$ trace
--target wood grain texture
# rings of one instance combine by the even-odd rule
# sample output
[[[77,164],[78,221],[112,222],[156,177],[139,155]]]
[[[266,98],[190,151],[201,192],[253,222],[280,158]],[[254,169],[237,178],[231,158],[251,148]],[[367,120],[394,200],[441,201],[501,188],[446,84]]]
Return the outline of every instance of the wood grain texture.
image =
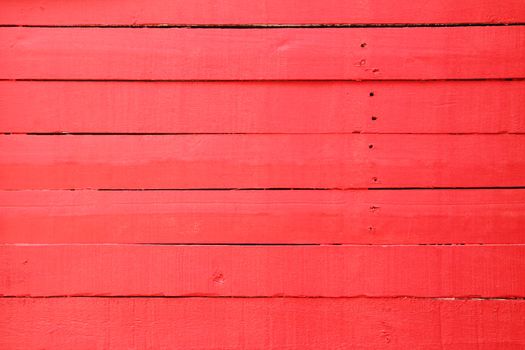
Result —
[[[106,24],[132,25],[143,24],[247,24],[258,23],[262,24],[353,23],[490,23],[525,22],[525,9],[521,0],[508,0],[501,2],[494,0],[477,1],[473,0],[434,0],[419,2],[384,0],[377,1],[313,0],[308,1],[284,0],[245,1],[241,0],[188,0],[182,1],[160,0],[153,1],[139,0],[120,0],[108,2],[84,2],[80,0],[70,0],[63,3],[51,0],[35,0],[31,1],[3,0],[0,15],[0,24],[37,25],[74,25],[85,24],[89,25]]]
[[[11,350],[68,349],[85,350],[157,349],[162,350],[185,349],[310,349],[314,350],[343,348],[361,350],[391,349],[462,350],[516,350],[525,347],[525,302],[521,300],[490,300],[378,299],[299,299],[295,298],[245,299],[220,299],[198,298],[185,299],[83,298],[33,299],[17,298],[0,299],[0,347]]]
[[[380,187],[464,187],[525,186],[525,135],[379,135],[373,134],[259,135],[190,135],[136,136],[60,136],[0,135],[0,183],[3,189],[51,189],[114,188],[118,189],[215,188],[357,188]]]
[[[483,27],[377,28],[247,29],[127,28],[43,28],[9,27],[0,28],[0,79],[69,79],[179,80],[285,80],[346,79],[357,80],[419,79],[525,78],[525,26],[510,26]]]
[[[523,232],[525,225],[525,190],[458,190],[366,191],[117,191],[0,191],[0,243],[248,243],[337,243],[372,244],[475,243],[525,243]]]
[[[342,81],[320,82],[275,81],[257,82],[82,82],[0,81],[0,132],[44,132],[127,133],[349,133],[353,132],[380,133],[525,133],[525,81],[469,81],[397,82],[393,81],[373,82],[354,82]]]
[[[425,246],[421,245],[407,246],[231,246],[135,245],[0,245],[0,264],[4,278],[0,281],[0,296],[211,296],[264,297],[288,296],[305,297],[405,296],[424,297],[525,297],[525,281],[522,276],[525,266],[525,245]]]
[[[377,349],[484,350],[525,348],[525,189],[525,6],[522,0],[428,0],[421,4],[389,0],[266,1],[216,0],[138,0],[102,2],[38,0],[24,1],[4,0],[0,6],[0,139],[0,350],[217,349]],[[249,24],[366,24],[362,27],[256,28]],[[205,28],[130,28],[141,24],[212,25]],[[20,133],[87,133],[87,135],[24,135]],[[488,26],[484,23],[514,23],[509,26]],[[366,25],[373,23],[396,24],[390,27]],[[218,28],[247,23],[245,28]],[[449,26],[418,25],[431,23],[453,24]],[[115,133],[140,135],[90,135]]]

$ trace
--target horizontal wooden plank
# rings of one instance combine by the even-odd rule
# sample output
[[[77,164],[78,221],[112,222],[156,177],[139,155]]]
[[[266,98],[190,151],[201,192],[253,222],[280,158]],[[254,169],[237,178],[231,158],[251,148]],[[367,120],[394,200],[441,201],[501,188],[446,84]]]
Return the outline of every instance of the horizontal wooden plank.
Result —
[[[48,299],[0,298],[0,346],[6,350],[69,349],[83,350],[160,349],[331,349],[344,348],[360,350],[393,349],[419,349],[436,350],[447,349],[468,350],[519,349],[525,347],[525,300],[458,300],[412,299],[358,299],[244,298],[211,299],[207,298],[176,299],[156,298],[54,298]]]
[[[525,268],[525,245],[425,246],[375,246],[371,245],[349,246],[241,246],[153,245],[0,245],[0,264],[3,277],[0,281],[0,295],[11,296],[228,296],[250,297],[259,296],[344,297],[367,296],[379,297],[392,296],[436,297],[525,297],[525,280],[522,275]]]
[[[0,28],[0,79],[102,79],[165,80],[255,80],[350,79],[354,80],[411,79],[525,78],[525,43],[525,26],[475,27],[331,28],[244,29],[130,28],[46,28],[8,27]]]
[[[78,136],[0,135],[0,184],[3,189],[49,189],[114,188],[118,189],[215,188],[356,188],[379,187],[460,187],[525,186],[525,135],[396,135],[360,134],[226,135],[166,135],[144,136],[129,135],[97,136],[86,135]]]
[[[382,244],[462,243],[525,243],[523,232],[525,225],[525,190],[458,190],[364,191],[115,191],[0,191],[0,243],[337,243]]]
[[[319,82],[275,81],[257,82],[126,82],[0,81],[0,132],[19,132],[156,133],[348,133],[355,132],[378,133],[525,133],[525,81],[467,81],[353,82],[343,81]]]
[[[360,24],[377,23],[494,23],[525,22],[524,5],[520,0],[507,0],[503,2],[492,0],[478,1],[470,0],[452,1],[434,0],[414,3],[409,1],[380,0],[372,3],[359,1],[330,0],[326,1],[314,0],[299,2],[295,0],[268,0],[255,2],[251,1],[233,0],[220,1],[214,0],[181,1],[159,0],[154,2],[143,0],[119,0],[108,3],[73,1],[68,1],[63,4],[52,0],[35,0],[29,1],[3,0],[0,15],[0,24],[33,25],[106,25],[175,24],[302,24],[312,23],[317,24],[328,23],[343,24],[356,23]]]

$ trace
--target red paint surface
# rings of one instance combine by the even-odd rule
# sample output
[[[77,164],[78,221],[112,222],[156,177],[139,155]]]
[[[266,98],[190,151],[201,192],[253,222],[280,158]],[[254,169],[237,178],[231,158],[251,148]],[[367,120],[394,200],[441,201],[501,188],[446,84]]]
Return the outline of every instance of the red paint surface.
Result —
[[[43,28],[9,27],[0,28],[0,79],[171,80],[294,80],[331,79],[370,80],[395,79],[458,79],[525,78],[525,44],[525,26],[477,26],[471,27],[337,28],[213,29],[149,28]]]
[[[107,1],[5,0],[0,2],[0,225],[0,309],[0,350],[338,349],[389,349],[484,350],[525,348],[525,235],[525,81],[525,7],[521,0],[394,1],[198,0],[117,0]],[[203,25],[207,28],[135,28],[137,24]],[[324,28],[302,24],[381,24]],[[301,24],[296,28],[269,28],[261,24]],[[224,24],[248,24],[242,28],[224,28]],[[509,26],[485,26],[492,23],[514,23]],[[57,131],[82,135],[48,135]]]
[[[525,224],[525,190],[461,190],[363,191],[108,191],[0,191],[0,242],[5,243],[347,243],[370,244],[488,243],[525,243],[523,228]]]
[[[236,24],[267,23],[271,24],[292,23],[296,24],[319,23],[465,23],[525,22],[523,3],[519,0],[508,0],[501,2],[493,0],[445,0],[434,0],[419,2],[384,0],[377,1],[337,0],[312,0],[308,1],[284,0],[245,1],[241,0],[187,0],[181,1],[159,0],[153,2],[144,0],[120,0],[105,2],[86,2],[79,0],[71,0],[64,2],[49,0],[19,1],[14,0],[3,0],[0,15],[0,24],[38,24],[42,25],[115,24],[127,25],[146,24]]]
[[[525,135],[362,135],[356,134],[274,135],[171,135],[139,136],[135,135],[115,136],[48,136],[6,135],[0,136],[0,184],[3,189],[79,189],[88,188],[109,189],[238,188],[356,188],[379,187],[453,187],[522,186],[525,181]]]
[[[525,281],[521,273],[525,268],[525,246],[484,245],[480,246],[260,246],[173,246],[143,245],[0,245],[0,264],[7,278],[0,281],[0,295],[9,296],[138,296],[234,296],[241,297],[266,296],[350,297],[361,296],[385,297],[396,296],[437,297],[517,297],[525,295]]]
[[[62,298],[40,299],[0,298],[0,309],[4,311],[0,321],[0,346],[5,349],[16,350],[67,349],[87,350],[98,349],[116,350],[129,349],[234,349],[321,349],[348,348],[362,350],[390,349],[467,350],[520,349],[525,347],[525,302],[521,300],[446,300],[424,299],[381,299],[359,298],[355,299],[251,298],[240,299],[230,298],[217,299],[205,298],[182,299],[148,298]]]
[[[346,81],[314,82],[281,81],[257,82],[72,82],[0,81],[0,116],[0,132],[8,132],[159,133],[350,133],[355,132],[378,133],[480,133],[525,132],[525,81],[462,81],[350,82]]]

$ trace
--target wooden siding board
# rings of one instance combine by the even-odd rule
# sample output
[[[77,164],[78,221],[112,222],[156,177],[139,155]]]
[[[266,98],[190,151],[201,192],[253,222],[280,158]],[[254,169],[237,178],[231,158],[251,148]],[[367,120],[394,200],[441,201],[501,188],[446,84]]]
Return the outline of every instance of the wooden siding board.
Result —
[[[307,1],[287,0],[246,1],[240,0],[185,0],[181,1],[161,0],[154,1],[140,0],[120,0],[87,3],[79,0],[71,0],[63,2],[48,0],[19,1],[14,0],[3,0],[0,15],[0,24],[33,25],[112,25],[169,24],[280,24],[315,24],[334,23],[338,24],[357,23],[365,24],[372,23],[494,23],[525,22],[524,7],[523,2],[519,0],[498,1],[494,0],[430,0],[417,2],[386,0],[370,1],[346,0],[311,0]]]
[[[80,136],[0,135],[0,183],[3,189],[93,189],[262,188],[353,188],[460,187],[510,187],[523,186],[525,182],[525,135],[379,135],[373,134],[259,135],[174,135],[152,136],[122,135]]]
[[[194,243],[265,243],[300,244],[309,243],[398,244],[456,244],[471,243],[525,244],[523,229],[525,225],[525,190],[497,190],[323,191],[45,191],[0,191],[0,242],[5,243]]]
[[[343,81],[317,82],[278,81],[256,82],[114,82],[0,81],[0,132],[29,133],[33,132],[116,133],[398,133],[525,133],[525,81],[437,81],[427,82],[413,81],[347,82]]]
[[[132,80],[392,80],[525,78],[525,26],[492,26],[466,27],[341,28],[230,29],[144,28],[52,28],[6,27],[0,28],[0,79]]]
[[[525,281],[522,277],[525,266],[525,245],[411,246],[373,246],[367,245],[345,246],[223,246],[173,245],[4,245],[0,246],[0,261],[5,279],[0,280],[0,296],[181,296],[270,297],[286,296],[303,297],[353,297],[360,296],[383,297],[402,296],[425,297],[475,297],[504,298],[525,296]]]
[[[525,347],[525,302],[521,300],[464,300],[400,299],[254,298],[169,298],[49,298],[39,299],[17,298],[1,298],[0,303],[0,347],[12,350],[69,349],[84,350],[103,349],[107,350],[136,349],[232,349],[332,349],[341,347],[362,350],[385,348],[396,350],[414,349],[491,350],[495,349],[516,350]]]

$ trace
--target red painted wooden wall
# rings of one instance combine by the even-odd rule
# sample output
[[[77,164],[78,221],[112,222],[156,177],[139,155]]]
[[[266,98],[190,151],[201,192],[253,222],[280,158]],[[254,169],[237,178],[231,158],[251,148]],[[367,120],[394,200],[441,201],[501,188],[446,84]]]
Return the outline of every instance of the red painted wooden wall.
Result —
[[[0,12],[0,350],[347,349],[413,349],[481,350],[525,348],[525,5],[524,0],[364,0],[193,0],[2,0]]]

